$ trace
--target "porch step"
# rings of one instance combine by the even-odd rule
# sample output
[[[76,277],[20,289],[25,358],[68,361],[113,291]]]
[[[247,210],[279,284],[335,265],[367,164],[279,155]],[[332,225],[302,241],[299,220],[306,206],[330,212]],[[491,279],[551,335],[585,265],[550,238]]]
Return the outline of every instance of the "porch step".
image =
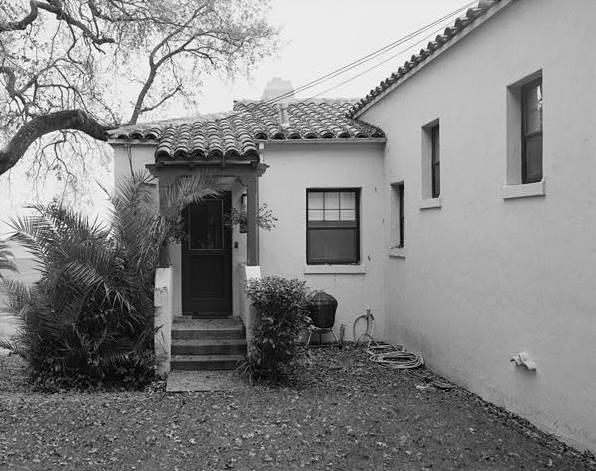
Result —
[[[184,318],[177,316],[173,319],[172,332],[172,340],[184,340],[199,339],[203,340],[216,339],[245,339],[245,328],[240,318],[211,319],[200,319]]]
[[[246,341],[243,337],[242,339],[194,339],[182,340],[178,339],[172,341],[171,352],[174,355],[203,355],[242,354],[246,353]]]
[[[198,319],[185,316],[175,316],[172,325],[171,362],[170,366],[172,371],[183,370],[197,371],[202,370],[224,370],[235,369],[246,352],[246,332],[243,322],[238,318],[224,318]]]
[[[238,362],[243,359],[243,355],[172,355],[171,360],[171,370],[225,370],[234,369],[238,366]]]

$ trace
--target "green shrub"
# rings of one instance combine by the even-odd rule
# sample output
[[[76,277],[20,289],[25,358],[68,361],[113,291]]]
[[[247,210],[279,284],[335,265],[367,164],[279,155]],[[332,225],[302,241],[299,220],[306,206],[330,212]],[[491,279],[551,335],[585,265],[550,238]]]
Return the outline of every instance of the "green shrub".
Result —
[[[37,261],[41,279],[30,287],[13,280],[4,280],[3,284],[9,296],[9,308],[19,321],[16,337],[10,341],[0,341],[0,345],[24,357],[28,361],[32,378],[38,385],[50,388],[89,387],[112,385],[139,387],[152,380],[154,375],[154,308],[153,297],[155,272],[165,243],[179,234],[179,211],[189,203],[215,192],[210,179],[199,176],[186,180],[181,186],[168,190],[169,212],[159,214],[155,207],[150,176],[136,174],[122,182],[116,195],[112,197],[113,211],[109,224],[105,226],[59,203],[34,206],[35,215],[11,221],[14,232],[12,239],[22,244]]]
[[[240,372],[246,374],[251,379],[264,379],[276,382],[286,378],[291,369],[300,361],[306,351],[306,347],[301,339],[311,326],[311,321],[307,314],[305,294],[305,283],[295,279],[290,280],[275,276],[269,276],[258,280],[252,280],[247,283],[247,293],[256,311],[256,318],[254,330],[254,337],[245,362],[240,366]]]

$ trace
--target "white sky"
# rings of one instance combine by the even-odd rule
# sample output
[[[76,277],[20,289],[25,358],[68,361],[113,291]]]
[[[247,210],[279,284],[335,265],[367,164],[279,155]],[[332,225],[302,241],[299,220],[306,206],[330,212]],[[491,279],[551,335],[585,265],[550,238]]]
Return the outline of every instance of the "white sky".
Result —
[[[206,80],[203,89],[203,98],[199,100],[199,113],[206,113],[229,110],[232,106],[233,99],[260,99],[263,91],[269,80],[276,76],[291,81],[296,88],[354,61],[400,38],[469,3],[465,0],[272,0],[271,23],[282,27],[280,49],[277,58],[264,61],[253,70],[249,79],[240,76],[233,84],[224,84],[219,77]],[[378,68],[322,96],[360,98],[393,72],[412,54],[413,49]],[[319,93],[406,48],[406,44],[355,70],[298,95],[298,98],[306,98]],[[431,32],[436,36],[436,28],[412,41],[417,41]],[[422,45],[417,45],[417,52]]]
[[[267,83],[275,76],[291,81],[296,88],[348,64],[403,37],[467,4],[468,0],[272,0],[270,22],[282,28],[278,56],[256,65],[249,78],[237,77],[234,83],[224,83],[219,77],[205,78],[198,109],[166,109],[161,116],[173,118],[205,113],[231,110],[234,99],[260,99]],[[407,43],[356,69],[296,96],[302,99],[315,95],[403,50],[408,50],[376,69],[338,88],[320,95],[329,98],[345,97],[360,98],[398,68],[408,58],[429,41],[428,35],[436,36],[438,30],[455,21],[451,19]],[[47,201],[61,192],[64,184],[56,181],[44,181],[35,185],[20,162],[11,172],[0,177],[0,220],[0,238],[7,229],[5,222],[8,218],[23,213],[23,207],[36,201]],[[79,200],[90,213],[105,212],[105,194],[98,187],[96,191]],[[93,176],[109,189],[113,184],[111,174],[102,171],[100,175],[95,172]],[[414,49],[408,49],[408,45],[421,39],[425,40]]]

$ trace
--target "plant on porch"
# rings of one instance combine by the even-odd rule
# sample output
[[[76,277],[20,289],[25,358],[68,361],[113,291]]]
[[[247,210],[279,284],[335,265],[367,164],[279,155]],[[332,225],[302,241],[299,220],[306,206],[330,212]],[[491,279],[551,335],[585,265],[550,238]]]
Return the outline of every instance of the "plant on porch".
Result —
[[[263,379],[277,382],[286,378],[291,369],[300,361],[307,351],[301,339],[311,326],[311,322],[307,311],[305,291],[305,282],[294,279],[287,279],[276,276],[268,276],[261,279],[247,281],[247,294],[257,314],[252,343],[245,361],[240,367],[240,373],[249,377],[249,381]]]
[[[261,229],[269,231],[275,228],[278,218],[274,216],[273,212],[267,203],[263,203],[258,207],[257,218],[257,224]],[[226,221],[230,226],[239,225],[241,234],[247,232],[248,217],[246,208],[238,209],[233,207]]]
[[[15,232],[12,239],[22,244],[38,262],[41,279],[30,287],[13,280],[4,280],[3,284],[9,295],[9,308],[20,322],[16,338],[0,344],[27,359],[33,378],[39,385],[47,387],[92,386],[115,383],[136,387],[153,379],[154,363],[153,341],[154,331],[153,293],[155,273],[163,245],[169,239],[178,237],[180,209],[219,191],[219,187],[208,175],[196,174],[167,190],[168,210],[160,214],[156,211],[153,178],[137,172],[122,181],[111,200],[113,208],[109,224],[104,225],[57,202],[33,206],[36,215],[11,220]]]

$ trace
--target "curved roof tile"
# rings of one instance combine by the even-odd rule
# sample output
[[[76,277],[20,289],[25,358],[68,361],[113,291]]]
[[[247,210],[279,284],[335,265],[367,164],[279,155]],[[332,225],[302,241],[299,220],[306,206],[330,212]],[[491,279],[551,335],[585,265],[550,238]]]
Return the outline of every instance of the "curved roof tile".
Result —
[[[111,131],[108,137],[113,139],[151,141],[157,141],[156,161],[173,160],[243,159],[258,160],[258,141],[273,140],[277,142],[319,139],[375,139],[384,137],[384,133],[379,129],[366,123],[350,118],[348,114],[355,102],[354,100],[311,100],[289,102],[287,106],[289,123],[281,124],[278,105],[261,102],[239,101],[235,103],[233,112],[216,117],[201,117],[194,119],[170,121],[145,125],[131,126]]]

